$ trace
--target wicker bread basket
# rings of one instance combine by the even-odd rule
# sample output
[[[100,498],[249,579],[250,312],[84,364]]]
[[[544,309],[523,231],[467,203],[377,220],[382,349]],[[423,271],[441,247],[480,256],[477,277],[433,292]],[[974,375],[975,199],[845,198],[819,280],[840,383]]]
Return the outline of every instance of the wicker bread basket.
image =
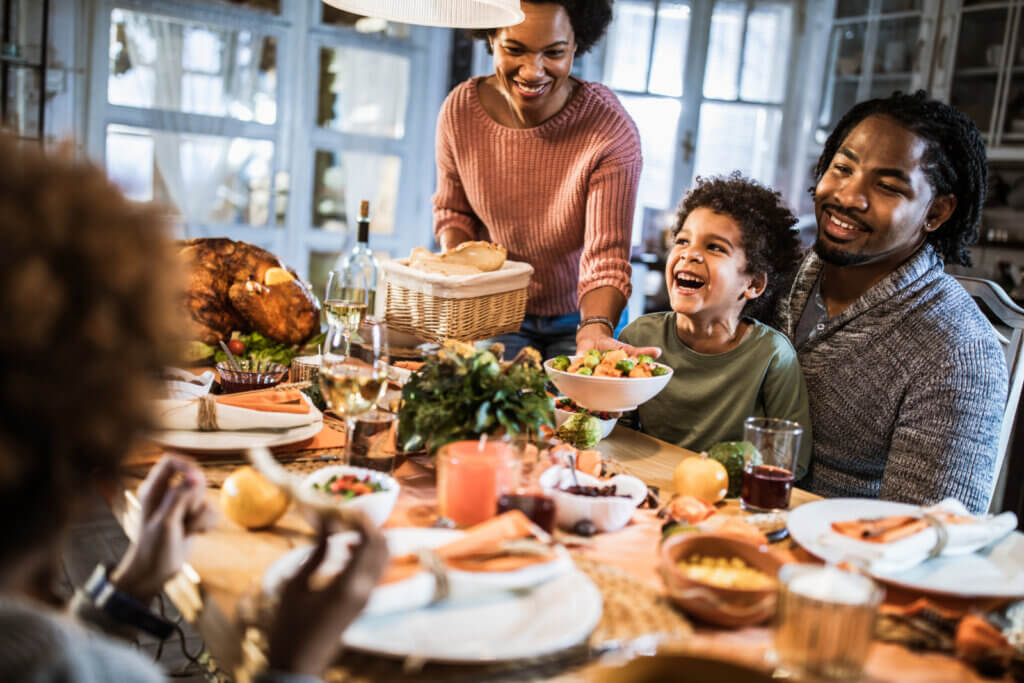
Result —
[[[451,276],[423,272],[409,268],[406,259],[383,262],[382,267],[386,280],[386,320],[389,327],[409,333],[423,339],[438,342],[448,339],[467,341],[481,340],[518,330],[524,318],[529,281],[534,269],[527,263],[508,261],[499,270],[475,275]]]

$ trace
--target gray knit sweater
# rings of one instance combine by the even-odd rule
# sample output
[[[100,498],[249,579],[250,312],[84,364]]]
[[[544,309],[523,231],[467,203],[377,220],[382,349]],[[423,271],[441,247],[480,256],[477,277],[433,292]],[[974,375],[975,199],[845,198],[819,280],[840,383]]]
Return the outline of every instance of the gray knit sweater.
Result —
[[[976,513],[987,509],[995,475],[994,466],[1008,381],[1003,351],[992,327],[971,298],[954,278],[944,273],[942,259],[927,243],[906,263],[872,287],[839,316],[829,319],[822,331],[797,347],[798,357],[806,379],[813,427],[813,453],[809,474],[802,485],[818,495],[866,497],[925,504],[951,495]],[[824,263],[812,252],[803,261],[789,295],[782,297],[778,313],[779,328],[792,338]]]

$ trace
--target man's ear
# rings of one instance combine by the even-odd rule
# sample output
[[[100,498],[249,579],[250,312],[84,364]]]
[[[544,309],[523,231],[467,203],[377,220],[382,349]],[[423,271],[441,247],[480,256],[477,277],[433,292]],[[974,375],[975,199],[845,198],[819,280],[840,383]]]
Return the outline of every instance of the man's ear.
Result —
[[[753,275],[746,289],[744,290],[743,297],[749,300],[755,299],[762,295],[766,288],[767,284],[767,273],[761,272]]]
[[[953,194],[939,196],[933,199],[926,215],[925,223],[923,227],[925,232],[933,232],[943,225],[950,217],[955,210],[957,205],[957,199]]]

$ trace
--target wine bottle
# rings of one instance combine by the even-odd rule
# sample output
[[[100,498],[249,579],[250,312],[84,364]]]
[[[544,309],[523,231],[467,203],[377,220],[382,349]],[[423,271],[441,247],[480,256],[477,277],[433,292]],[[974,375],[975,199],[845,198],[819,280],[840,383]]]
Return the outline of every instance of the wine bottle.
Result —
[[[379,264],[369,247],[369,229],[370,225],[369,210],[369,204],[368,200],[362,200],[360,204],[359,217],[357,223],[357,239],[355,244],[345,257],[343,264],[344,270],[349,273],[350,286],[361,289],[365,287],[365,316],[373,316],[375,308],[375,295],[377,287]]]

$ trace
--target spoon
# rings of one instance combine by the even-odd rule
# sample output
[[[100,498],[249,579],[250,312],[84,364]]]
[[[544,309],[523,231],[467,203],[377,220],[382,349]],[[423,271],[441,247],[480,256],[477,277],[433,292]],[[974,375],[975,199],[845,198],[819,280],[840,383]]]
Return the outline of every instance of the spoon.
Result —
[[[226,354],[233,369],[237,372],[242,372],[242,371],[237,361],[227,345],[223,340],[219,340],[219,344]]]
[[[571,453],[567,456],[568,458],[570,467],[570,471],[574,487],[579,487],[576,472],[576,453]]]

